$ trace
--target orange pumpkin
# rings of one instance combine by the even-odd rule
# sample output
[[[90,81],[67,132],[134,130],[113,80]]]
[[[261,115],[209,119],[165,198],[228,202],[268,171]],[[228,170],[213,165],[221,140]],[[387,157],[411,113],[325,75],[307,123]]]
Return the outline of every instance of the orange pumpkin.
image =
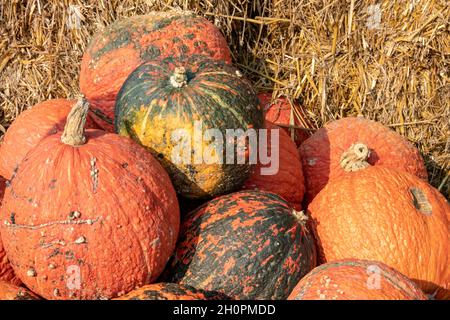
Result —
[[[46,299],[97,299],[112,298],[156,280],[174,250],[179,228],[179,209],[175,191],[167,174],[155,159],[143,148],[130,139],[98,130],[83,130],[88,104],[81,100],[71,111],[63,133],[58,133],[47,137],[26,155],[5,194],[1,216],[1,234],[6,253],[16,273],[30,289]]]
[[[405,171],[427,180],[427,173],[423,160],[415,147],[397,133],[377,122],[358,117],[350,117],[327,123],[325,127],[320,129],[302,144],[299,149],[301,159],[303,163],[303,168],[306,184],[306,199],[309,204],[319,191],[331,180],[342,176],[350,169],[340,166],[341,156],[353,143],[362,142],[370,148],[370,156],[367,161],[372,166],[380,165]]]
[[[15,171],[20,163],[29,151],[33,149],[41,140],[50,135],[62,131],[68,114],[77,100],[57,99],[53,99],[38,104],[20,114],[11,125],[5,134],[4,139],[0,147],[0,174],[7,179],[11,179]],[[92,120],[88,116],[86,125],[87,129],[96,127]]]
[[[196,289],[190,286],[172,283],[154,283],[135,290],[115,300],[228,300],[229,298],[223,294]]]
[[[270,155],[272,151],[272,141],[271,136],[274,131],[278,131],[278,141],[276,141],[279,152],[279,156],[276,160],[278,161],[278,165],[271,163],[264,165],[259,161],[254,167],[250,177],[246,181],[242,189],[246,190],[255,189],[276,193],[292,204],[296,210],[301,210],[301,203],[305,191],[302,165],[295,144],[286,133],[277,126],[266,120],[265,127],[267,130],[267,153]],[[264,175],[261,169],[271,167],[277,168],[276,174]]]
[[[80,88],[90,103],[96,123],[105,130],[113,132],[114,128],[114,107],[117,94],[127,78],[138,66],[147,61],[163,59],[169,57],[178,58],[201,54],[217,60],[231,62],[230,52],[226,41],[219,30],[209,21],[190,12],[170,11],[168,12],[153,12],[149,14],[125,18],[117,21],[110,25],[103,31],[94,36],[85,52],[81,63],[80,78]]]
[[[0,281],[0,300],[41,300],[40,298],[26,288],[17,286],[13,284],[4,281]]]
[[[374,261],[350,259],[335,261],[317,267],[301,279],[288,298],[288,300],[428,300],[424,294],[416,285],[416,284],[402,274],[382,263]]]
[[[348,173],[338,179],[331,180],[308,207],[316,225],[317,239],[321,254],[321,261],[330,261],[347,258],[354,258],[380,261],[396,269],[413,280],[427,293],[436,293],[438,297],[449,297],[450,278],[449,259],[450,246],[449,231],[449,222],[450,206],[446,199],[437,190],[421,179],[408,173],[381,166],[370,166],[355,155],[361,156],[362,145],[356,145],[354,160],[350,160],[351,151],[347,152],[346,164],[353,167],[358,171]]]
[[[13,284],[20,285],[21,283],[20,279],[16,277],[7,257],[2,244],[1,237],[0,239],[0,281],[4,281],[9,282]],[[0,210],[5,189],[6,182],[4,178],[0,176]]]
[[[303,128],[305,124],[309,124],[303,111],[299,104],[291,101],[287,98],[283,96],[272,99],[272,92],[265,92],[257,94],[260,102],[265,111],[265,119],[283,128],[283,129],[296,144],[298,146],[310,136],[308,131]]]

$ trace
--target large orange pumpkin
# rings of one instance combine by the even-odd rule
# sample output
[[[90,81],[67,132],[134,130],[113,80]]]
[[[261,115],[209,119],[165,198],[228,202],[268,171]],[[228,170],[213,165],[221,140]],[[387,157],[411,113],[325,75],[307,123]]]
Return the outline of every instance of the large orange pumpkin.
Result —
[[[302,166],[295,143],[290,138],[284,130],[280,130],[279,127],[266,120],[265,127],[267,130],[267,154],[271,155],[273,151],[273,143],[277,144],[279,156],[273,161],[278,161],[278,165],[271,163],[263,165],[259,159],[258,164],[254,167],[250,177],[245,182],[243,189],[256,189],[276,193],[292,204],[296,210],[301,210],[301,204],[305,190]],[[269,167],[278,168],[276,174],[264,175],[261,169]],[[272,132],[278,132],[278,141],[272,141]]]
[[[316,224],[317,238],[322,261],[330,261],[347,258],[354,258],[380,261],[396,269],[413,280],[427,293],[436,293],[438,297],[449,297],[450,278],[449,259],[450,246],[449,231],[450,204],[437,190],[421,179],[408,173],[381,166],[369,166],[365,168],[361,159],[352,161],[347,158],[346,164],[362,168],[330,181],[311,203],[308,208]],[[360,155],[362,146],[358,145],[354,153]]]
[[[296,144],[298,146],[309,137],[309,133],[304,127],[306,123],[308,125],[306,117],[302,109],[298,103],[290,101],[287,97],[282,96],[272,99],[272,92],[263,92],[258,94],[259,100],[265,111],[265,119],[283,128],[283,129]]]
[[[340,162],[343,154],[353,143],[362,142],[370,148],[370,156],[367,161],[369,165],[376,166],[381,165],[402,170],[427,180],[427,172],[423,161],[417,149],[410,143],[394,131],[377,122],[358,117],[350,117],[327,123],[325,127],[320,129],[302,144],[299,149],[301,159],[303,163],[303,168],[306,184],[306,199],[308,204],[328,182],[328,181],[341,176],[351,169],[341,167]]]
[[[189,12],[170,11],[168,12],[154,12],[146,15],[129,17],[117,21],[93,37],[83,57],[80,74],[80,88],[90,103],[94,116],[94,120],[104,129],[112,132],[114,128],[114,106],[117,94],[130,73],[143,62],[170,57],[187,57],[197,53],[214,59],[231,62],[230,52],[226,42],[220,31],[206,19]]]
[[[27,154],[5,194],[1,217],[1,235],[6,252],[15,272],[32,291],[47,299],[97,299],[112,298],[154,281],[160,274],[175,247],[179,226],[179,209],[175,191],[167,174],[155,159],[143,148],[130,139],[98,130],[83,130],[88,104],[83,102],[76,105],[70,113],[63,134],[57,133],[46,138]]]
[[[4,281],[12,283],[17,285],[21,284],[21,280],[16,277],[7,257],[2,244],[1,237],[0,240],[0,281]],[[6,182],[4,178],[0,176],[0,210],[4,193],[6,184]]]
[[[334,261],[317,267],[301,279],[288,298],[288,300],[428,300],[424,294],[416,285],[416,284],[402,274],[382,263],[375,261],[349,259],[344,260]]]
[[[62,131],[68,114],[73,106],[77,101],[64,99],[52,99],[38,104],[23,112],[16,118],[7,131],[0,147],[0,175],[4,176],[6,179],[10,179],[20,163],[29,151],[33,149],[41,140],[50,135]],[[88,128],[94,128],[96,127],[88,115],[86,126]]]
[[[0,300],[40,300],[40,298],[33,293],[27,289],[4,281],[0,281]]]
[[[220,293],[201,290],[185,285],[170,283],[154,283],[135,290],[115,300],[228,300],[228,297]]]

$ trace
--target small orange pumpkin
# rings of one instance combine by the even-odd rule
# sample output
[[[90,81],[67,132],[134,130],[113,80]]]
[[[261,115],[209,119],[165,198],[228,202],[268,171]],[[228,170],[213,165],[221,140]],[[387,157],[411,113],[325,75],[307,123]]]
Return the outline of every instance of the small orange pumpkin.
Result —
[[[421,179],[408,173],[381,166],[370,166],[360,158],[367,158],[367,146],[365,150],[366,157],[361,155],[362,145],[356,145],[352,159],[350,149],[346,154],[346,164],[353,167],[355,171],[330,181],[311,203],[308,208],[316,225],[317,241],[320,249],[322,261],[330,261],[347,258],[363,259],[380,261],[396,269],[417,283],[425,293],[436,294],[438,298],[449,297],[450,280],[449,257],[450,248],[449,227],[450,204],[438,191]]]
[[[25,157],[5,193],[1,215],[1,231],[4,248],[15,271],[28,288],[47,299],[106,299],[113,298],[156,280],[175,248],[179,225],[179,209],[175,191],[166,172],[148,152],[130,139],[98,130],[84,130],[85,117],[88,111],[88,104],[81,100],[70,112],[64,131],[45,138]]]
[[[317,267],[301,279],[288,298],[288,300],[427,300],[427,298],[421,290],[417,287],[415,283],[399,272],[382,263],[375,261],[349,259],[344,260],[334,261]]]
[[[310,136],[309,132],[303,128],[308,123],[305,115],[301,107],[298,103],[290,101],[289,99],[283,96],[272,99],[272,92],[265,92],[257,94],[260,102],[265,111],[265,119],[283,128],[283,129],[296,144],[298,146]],[[301,117],[302,121],[299,121]],[[301,122],[305,122],[305,125]]]
[[[33,293],[27,289],[23,287],[17,286],[13,284],[4,281],[0,281],[0,300],[41,300],[40,298]]]
[[[263,175],[261,169],[267,167],[271,166],[275,168],[277,164],[271,163],[264,165],[259,161],[254,167],[250,177],[246,181],[242,189],[245,190],[255,189],[275,193],[279,195],[287,201],[291,203],[296,210],[301,210],[301,204],[305,190],[302,166],[295,144],[286,133],[286,132],[267,120],[264,125],[267,130],[268,151],[266,152],[270,155],[272,151],[272,145],[276,141],[272,142],[271,135],[272,131],[278,131],[278,139],[277,143],[279,150],[279,157],[274,160],[278,161],[278,169],[277,173],[269,175]]]
[[[68,115],[71,109],[77,101],[64,99],[53,99],[42,102],[23,112],[16,118],[7,131],[0,147],[0,174],[7,179],[11,179],[15,171],[20,163],[29,151],[33,149],[41,140],[50,135],[54,134],[63,130]],[[88,115],[86,122],[86,128],[97,128]]]
[[[417,149],[410,143],[394,131],[377,122],[358,117],[349,117],[328,123],[309,138],[300,146],[299,150],[306,182],[306,202],[311,202],[320,190],[331,180],[342,176],[351,168],[343,168],[340,164],[342,155],[350,146],[358,142],[364,143],[370,150],[370,155],[367,161],[372,166],[380,165],[408,172],[426,180],[427,172],[423,161]]]

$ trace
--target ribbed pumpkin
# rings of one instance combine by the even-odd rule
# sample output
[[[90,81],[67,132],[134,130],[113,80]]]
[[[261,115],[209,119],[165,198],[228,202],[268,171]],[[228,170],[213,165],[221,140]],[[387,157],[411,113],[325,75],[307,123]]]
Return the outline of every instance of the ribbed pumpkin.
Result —
[[[263,115],[256,95],[250,83],[233,66],[201,56],[193,56],[186,60],[166,59],[162,61],[150,61],[137,68],[126,81],[118,94],[116,108],[116,129],[119,134],[132,137],[136,141],[148,148],[167,170],[178,193],[189,198],[208,198],[239,189],[250,174],[251,166],[247,160],[245,164],[237,164],[238,151],[234,151],[234,162],[226,161],[227,147],[235,148],[235,143],[228,143],[226,129],[240,129],[245,132],[248,128],[258,129],[263,127]],[[219,131],[221,140],[204,139],[211,128]],[[187,153],[187,160],[173,161],[174,153],[183,156]],[[222,158],[222,164],[211,160]],[[248,157],[248,152],[239,154]]]
[[[40,298],[33,293],[27,289],[22,287],[17,286],[8,282],[2,281],[0,279],[0,300],[41,300]]]
[[[185,217],[182,224],[179,241],[175,253],[163,275],[166,280],[205,290],[221,292],[233,299],[286,299],[299,280],[303,276],[316,266],[316,250],[312,235],[309,233],[305,215],[292,209],[287,202],[275,194],[255,191],[241,191],[214,199]]]
[[[309,137],[309,131],[301,129],[304,126],[300,120],[300,117],[304,122],[308,121],[303,113],[301,108],[298,103],[289,101],[286,97],[282,96],[272,100],[272,92],[263,92],[258,94],[259,100],[265,111],[265,119],[283,128],[283,129],[296,144],[298,146]]]
[[[136,16],[121,19],[110,25],[93,37],[82,59],[80,75],[80,87],[91,105],[95,121],[104,129],[112,132],[114,128],[114,107],[116,96],[124,82],[131,72],[142,63],[149,60],[160,59],[168,57],[187,57],[194,54],[205,55],[217,60],[231,62],[231,57],[226,41],[218,29],[206,19],[189,12],[175,11],[155,12],[146,15]]]
[[[271,140],[272,132],[278,132],[278,141],[276,141],[279,157],[272,161],[278,161],[278,173],[271,175],[266,175],[262,174],[261,168],[267,168],[269,167],[276,168],[276,164],[272,163],[263,165],[260,160],[254,168],[251,175],[244,184],[243,189],[256,189],[276,193],[293,205],[296,210],[301,210],[301,204],[305,190],[302,166],[295,143],[290,138],[285,131],[280,129],[279,127],[266,120],[265,127],[267,130],[267,146],[269,155],[273,153],[272,145],[276,142]]]
[[[227,300],[227,297],[223,294],[196,289],[189,286],[172,283],[154,283],[135,290],[115,300]]]
[[[2,242],[0,237],[0,281],[5,281],[16,285],[20,285],[21,283],[20,279],[17,278],[11,266],[4,250]],[[4,178],[0,176],[0,211],[1,209],[2,201],[4,194],[5,188],[5,184],[6,182]]]
[[[450,205],[438,191],[421,179],[408,173],[381,166],[369,166],[365,168],[361,160],[348,161],[360,169],[330,181],[307,208],[315,222],[322,261],[330,261],[347,258],[363,259],[380,261],[394,268],[413,280],[427,293],[432,294],[437,290],[437,297],[450,297],[449,292],[450,281],[449,256],[450,249],[449,226]],[[361,156],[361,145],[355,149],[355,154]]]
[[[302,144],[299,149],[301,159],[303,163],[303,168],[306,184],[306,199],[309,203],[325,185],[331,180],[342,176],[352,168],[345,168],[340,165],[343,154],[355,143],[361,142],[368,146],[370,150],[369,164],[373,166],[381,165],[405,171],[427,180],[427,172],[423,161],[417,149],[410,143],[394,131],[377,122],[358,117],[350,117],[327,123],[325,127],[320,129]]]
[[[16,273],[32,291],[47,299],[97,299],[112,298],[154,281],[160,274],[175,247],[179,224],[179,210],[175,192],[167,174],[159,164],[147,151],[132,140],[98,130],[87,130],[83,133],[84,120],[88,109],[88,104],[83,102],[76,105],[70,113],[63,134],[57,133],[46,138],[27,154],[5,194],[1,216],[1,234],[5,250]]]
[[[20,163],[29,151],[33,149],[41,140],[50,135],[59,132],[63,130],[68,115],[76,100],[58,99],[54,99],[42,102],[23,112],[16,118],[7,131],[0,147],[0,175],[4,176],[6,179],[10,179]],[[86,126],[88,128],[97,128],[88,115]]]
[[[382,263],[374,261],[350,259],[335,261],[317,267],[301,279],[288,298],[290,300],[428,300],[424,294],[416,285],[416,284],[402,274]]]

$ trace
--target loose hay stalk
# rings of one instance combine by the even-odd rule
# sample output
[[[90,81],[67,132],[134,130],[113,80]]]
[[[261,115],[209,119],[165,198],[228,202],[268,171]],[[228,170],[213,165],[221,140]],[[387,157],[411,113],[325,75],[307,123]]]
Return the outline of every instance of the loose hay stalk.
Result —
[[[78,69],[82,54],[92,34],[117,18],[144,13],[154,10],[189,9],[207,17],[219,27],[227,38],[233,53],[234,60],[252,79],[259,90],[274,90],[274,97],[283,94],[300,102],[306,112],[293,111],[295,115],[306,114],[307,119],[302,119],[301,123],[310,123],[310,129],[318,128],[325,122],[345,116],[359,114],[380,121],[396,130],[418,146],[426,159],[431,182],[450,199],[450,182],[448,178],[450,170],[450,9],[445,0],[424,1],[416,0],[359,0],[259,0],[141,1],[96,0],[50,1],[39,0],[19,1],[7,0],[0,3],[0,137],[19,113],[37,102],[56,97],[75,97],[78,93]],[[69,28],[67,21],[74,10],[79,10],[80,28]],[[70,4],[76,9],[68,11]]]

